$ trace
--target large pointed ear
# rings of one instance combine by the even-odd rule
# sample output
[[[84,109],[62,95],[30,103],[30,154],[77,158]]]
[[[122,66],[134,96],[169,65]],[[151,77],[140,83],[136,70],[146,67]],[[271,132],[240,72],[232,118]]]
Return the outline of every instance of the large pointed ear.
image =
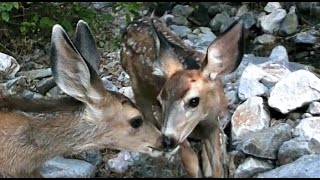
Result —
[[[54,25],[52,30],[51,45],[51,53],[50,58],[53,75],[57,84],[66,94],[79,100],[86,103],[91,103],[102,98],[101,88],[102,84],[96,72],[91,65],[86,63],[86,62],[78,51],[75,47],[66,33],[63,28],[59,25]]]
[[[100,60],[100,55],[97,49],[96,42],[92,34],[92,32],[88,25],[85,21],[81,20],[79,20],[76,27],[75,33],[74,44],[77,49],[79,52],[88,63],[93,67],[96,72],[98,72],[99,67],[101,59]]]
[[[156,55],[157,59],[154,63],[153,66],[154,70],[153,74],[160,75],[164,75],[166,79],[168,79],[174,74],[178,71],[183,70],[183,65],[179,62],[179,58],[177,54],[174,52],[174,48],[173,48],[162,34],[158,32],[154,25],[152,18],[151,21],[151,31],[155,41]]]
[[[218,76],[224,75],[228,74],[232,72],[238,67],[241,62],[243,56],[244,40],[244,24],[241,19],[240,21],[236,21],[231,24],[218,38],[216,38],[208,48],[207,52],[207,56],[202,65],[202,75],[213,80]]]

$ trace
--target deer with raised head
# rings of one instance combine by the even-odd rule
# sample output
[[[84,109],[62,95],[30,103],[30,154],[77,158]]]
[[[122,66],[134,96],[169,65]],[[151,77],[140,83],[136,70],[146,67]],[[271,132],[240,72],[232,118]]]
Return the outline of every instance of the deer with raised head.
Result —
[[[121,61],[123,67],[130,77],[137,106],[141,109],[146,119],[150,121],[158,127],[162,132],[164,136],[164,142],[167,151],[177,150],[180,146],[181,161],[189,176],[194,177],[228,177],[228,171],[226,165],[227,157],[225,145],[226,141],[221,123],[222,118],[227,118],[228,108],[221,79],[222,76],[232,73],[239,65],[243,56],[244,30],[244,26],[242,21],[236,21],[232,24],[217,38],[209,45],[206,54],[201,53],[182,42],[180,38],[176,35],[158,18],[152,17],[148,18],[129,24],[123,35],[124,40],[121,46]],[[188,142],[187,137],[195,137],[202,140],[203,148],[201,154],[201,161]]]
[[[0,177],[42,177],[38,170],[42,163],[52,157],[70,152],[74,153],[91,149],[103,149],[108,148],[146,153],[152,156],[161,156],[162,142],[162,134],[151,122],[145,121],[141,112],[130,99],[119,93],[105,90],[97,72],[100,58],[93,36],[86,22],[80,20],[77,24],[75,37],[72,41],[62,27],[58,24],[53,26],[51,41],[51,52],[50,56],[52,72],[56,83],[61,90],[66,93],[68,97],[54,100],[44,99],[27,99],[16,97],[0,97]]]

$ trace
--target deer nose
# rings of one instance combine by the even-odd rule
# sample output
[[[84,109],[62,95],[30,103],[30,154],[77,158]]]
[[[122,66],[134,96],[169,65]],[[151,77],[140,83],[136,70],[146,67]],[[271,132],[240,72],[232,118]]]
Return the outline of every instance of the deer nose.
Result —
[[[164,136],[163,139],[163,144],[164,150],[168,152],[172,150],[177,147],[178,144],[176,140],[172,137],[168,136]]]

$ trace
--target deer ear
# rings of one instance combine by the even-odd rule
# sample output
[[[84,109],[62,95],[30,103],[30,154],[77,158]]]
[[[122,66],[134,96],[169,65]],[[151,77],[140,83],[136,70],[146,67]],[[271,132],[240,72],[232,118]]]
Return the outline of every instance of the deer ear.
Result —
[[[98,71],[99,65],[101,60],[100,57],[100,55],[97,49],[95,40],[90,29],[88,25],[85,21],[81,20],[79,20],[76,27],[74,43],[75,46],[79,52],[83,57],[93,68],[97,73]]]
[[[156,55],[156,60],[153,65],[154,70],[153,74],[160,75],[164,75],[166,79],[168,79],[174,74],[178,71],[183,70],[183,65],[179,62],[179,58],[177,54],[175,53],[174,49],[162,34],[155,28],[153,20],[151,20],[151,29],[153,37],[155,41]]]
[[[241,61],[243,56],[244,38],[244,25],[241,19],[240,21],[236,21],[229,26],[224,32],[224,33],[214,40],[207,50],[207,55],[202,65],[202,73],[204,77],[209,78],[213,80],[218,76],[225,75],[230,73],[234,71],[239,65]]]
[[[100,90],[102,85],[95,70],[86,62],[73,44],[67,34],[64,30],[60,25],[54,25],[52,30],[51,45],[51,52],[50,56],[52,71],[55,81],[60,88],[67,94],[72,97],[80,101],[87,103],[91,103],[102,98],[102,94]]]

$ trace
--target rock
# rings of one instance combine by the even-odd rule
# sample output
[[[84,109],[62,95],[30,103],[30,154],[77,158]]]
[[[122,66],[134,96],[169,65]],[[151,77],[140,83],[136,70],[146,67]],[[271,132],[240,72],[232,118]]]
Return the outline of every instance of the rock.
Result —
[[[309,140],[313,139],[320,143],[320,117],[312,117],[308,118],[302,119],[298,126],[294,129],[294,133],[293,131],[294,136],[302,138]]]
[[[253,156],[262,158],[271,159],[273,160],[277,158],[277,153],[279,149],[279,148],[283,143],[284,142],[290,140],[292,137],[291,133],[292,129],[293,128],[289,125],[284,123],[280,123],[276,125],[266,129],[266,128],[250,133],[248,133],[241,141],[243,142],[238,142],[237,149],[241,149],[245,154],[253,155]]]
[[[194,8],[188,5],[176,5],[172,10],[172,14],[175,16],[182,16],[187,17],[192,14],[192,13],[194,10]]]
[[[7,82],[1,83],[0,84],[0,95],[2,95],[7,96],[16,94],[18,90],[18,87],[23,86],[26,84],[26,78],[22,76],[20,76],[15,78],[5,81]]]
[[[307,112],[312,114],[315,115],[319,115],[320,113],[320,102],[312,102],[311,104],[310,102],[309,108],[308,106]]]
[[[204,49],[208,49],[207,48],[213,41],[216,37],[214,34],[215,33],[209,32],[205,33],[204,35],[204,33],[200,33],[197,37],[197,39],[195,39],[195,46],[200,47],[198,46],[202,46],[207,47]]]
[[[293,5],[290,9],[289,13],[286,16],[280,26],[279,33],[280,35],[284,36],[288,36],[293,34],[297,32],[298,28],[298,18],[295,11],[296,8]]]
[[[278,2],[268,2],[266,6],[264,8],[265,11],[269,13],[270,13],[276,10],[277,9],[278,9],[282,8],[281,4]]]
[[[273,35],[267,34],[263,34],[263,35],[256,37],[255,41],[261,44],[265,44],[274,43],[276,39]]]
[[[103,77],[101,78],[104,88],[108,89],[108,90],[117,92],[118,90],[118,88],[111,82],[113,81],[108,80],[108,77],[104,76],[106,77]]]
[[[186,26],[187,26],[189,22],[188,21],[186,17],[182,16],[176,16],[172,19],[172,23],[177,25]]]
[[[229,91],[225,94],[226,96],[227,101],[229,105],[236,104],[238,103],[238,99],[237,92],[233,90],[232,90],[230,91]]]
[[[5,79],[12,79],[14,78],[16,73],[19,71],[20,67],[20,66],[16,60],[16,59],[11,56],[8,55],[0,52],[0,80]]]
[[[24,89],[22,93],[22,96],[29,99],[40,99],[44,98],[44,96],[38,93],[25,89]]]
[[[60,156],[58,156],[46,161],[41,167],[40,171],[41,175],[45,178],[89,178],[94,177],[95,173],[96,167],[89,163],[85,161],[73,159],[66,159]]]
[[[44,95],[51,89],[55,86],[56,86],[56,85],[55,81],[53,77],[48,77],[50,78],[45,78],[39,81],[36,85],[37,90],[43,95]]]
[[[320,176],[320,172],[318,167],[320,166],[320,155],[305,155],[293,162],[279,167],[275,169],[262,173],[257,176],[259,178],[319,178]]]
[[[234,140],[239,139],[247,134],[251,132],[255,132],[269,127],[270,122],[270,118],[269,114],[265,109],[263,101],[264,100],[260,97],[249,97],[245,102],[238,106],[234,113],[233,113],[231,121],[232,129],[232,136]]]
[[[268,101],[269,106],[279,111],[284,114],[285,114],[295,109],[303,106],[313,101],[316,101],[320,99],[320,79],[316,77],[313,73],[305,70],[299,70],[289,74],[289,75],[282,79],[275,85],[271,91]]]
[[[46,96],[54,98],[58,98],[61,91],[61,89],[57,86],[54,87],[47,92],[46,95]]]
[[[220,33],[223,33],[234,21],[234,17],[233,17],[231,18],[230,18],[223,22],[222,23],[220,27]]]
[[[248,4],[242,4],[244,5],[240,6],[238,10],[237,9],[236,17],[240,17],[245,14],[248,13],[249,9],[247,5]]]
[[[27,71],[21,71],[17,73],[17,75],[21,76],[25,76],[28,78],[26,79],[31,79],[31,80],[35,79],[39,79],[44,78],[50,76],[52,76],[52,73],[51,68],[46,68],[48,69],[39,69]]]
[[[290,163],[305,155],[311,154],[315,154],[315,153],[319,154],[320,153],[320,149],[317,148],[318,146],[316,141],[312,140],[312,141],[301,138],[294,138],[290,140],[285,142],[280,146],[278,154],[278,161],[280,165],[282,165]]]
[[[223,13],[218,13],[209,23],[209,27],[213,30],[211,31],[217,32],[219,31],[222,24],[229,21],[230,19],[230,18],[229,14],[225,11],[221,12]]]
[[[249,178],[258,173],[260,173],[265,172],[274,168],[273,164],[265,160],[262,160],[251,157],[249,157],[245,159],[245,160],[237,169],[234,176],[236,178]]]
[[[178,35],[180,37],[186,37],[186,35],[192,32],[191,29],[185,26],[171,25],[172,26],[168,26],[172,29],[172,31]]]
[[[311,117],[313,116],[309,113],[305,113],[303,114],[302,114],[301,118],[304,118],[302,119]]]
[[[315,44],[317,40],[318,39],[314,36],[306,32],[301,32],[297,34],[296,34],[294,38],[295,43],[308,44]]]
[[[266,33],[271,34],[278,30],[280,27],[281,22],[282,22],[286,15],[286,11],[283,9],[277,9],[268,15],[263,16],[260,18],[261,24],[260,23],[262,30]]]
[[[212,33],[213,35],[213,33],[209,27],[199,27],[199,29],[202,33],[207,34],[208,33]]]
[[[193,42],[188,39],[186,39],[182,41],[187,45],[189,45],[189,46],[194,48],[195,46]]]
[[[235,172],[237,168],[242,163],[243,163],[246,157],[245,157],[246,155],[242,152],[238,150],[234,150],[230,152],[227,152],[229,158],[228,159],[228,163],[229,177],[232,178],[234,177]]]
[[[241,78],[240,81],[238,93],[238,95],[241,100],[245,100],[251,97],[258,96],[266,96],[266,95],[268,92],[268,88],[258,81],[254,79],[245,79]]]
[[[101,164],[102,160],[102,155],[100,151],[98,150],[88,150],[87,152],[86,150],[83,156],[84,160],[90,163],[95,166],[99,166],[97,165]]]
[[[246,13],[239,18],[243,20],[245,29],[250,29],[254,24],[255,26],[256,22],[255,16],[253,12],[250,12]]]
[[[286,67],[289,67],[289,60],[287,51],[285,47],[281,45],[279,45],[272,49],[272,51],[269,57],[273,63],[276,63],[282,65]]]
[[[119,89],[119,93],[123,94],[124,95],[133,101],[134,101],[134,94],[131,86],[127,86],[129,87],[123,87]]]
[[[108,165],[110,170],[118,173],[122,173],[128,170],[129,166],[131,166],[133,165],[135,160],[139,160],[140,156],[140,153],[125,151],[120,151],[115,159],[112,159],[108,160]]]

